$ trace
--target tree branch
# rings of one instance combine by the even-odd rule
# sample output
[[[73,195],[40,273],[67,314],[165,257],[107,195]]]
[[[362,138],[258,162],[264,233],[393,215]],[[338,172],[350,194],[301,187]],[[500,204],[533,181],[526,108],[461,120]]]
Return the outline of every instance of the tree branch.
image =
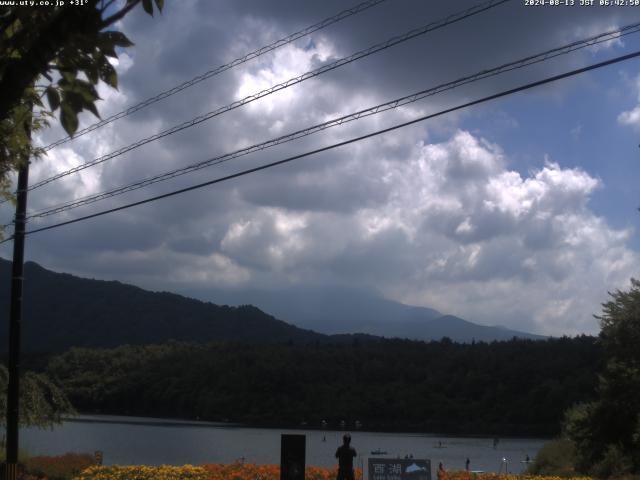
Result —
[[[104,2],[104,0],[103,0],[101,6],[101,13],[103,13],[117,0],[108,0],[106,4]]]
[[[140,0],[135,0],[123,8],[118,12],[107,18],[102,21],[102,28],[105,28],[110,25],[114,23],[122,18],[138,4]]]

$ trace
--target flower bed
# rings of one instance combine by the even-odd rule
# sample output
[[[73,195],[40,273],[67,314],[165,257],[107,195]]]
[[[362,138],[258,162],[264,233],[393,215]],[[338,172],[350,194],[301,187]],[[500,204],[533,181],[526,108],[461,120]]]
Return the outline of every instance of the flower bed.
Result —
[[[261,465],[236,463],[234,464],[216,464],[202,465],[209,475],[208,480],[280,480],[280,465]],[[335,480],[337,473],[337,468],[307,467],[305,470],[305,480]],[[362,479],[362,469],[355,469],[355,479]]]
[[[235,464],[211,464],[199,466],[184,465],[179,467],[171,466],[152,467],[148,466],[92,466],[73,478],[73,480],[208,480],[280,480],[280,467],[276,465],[262,465],[234,463]],[[305,480],[336,480],[337,468],[307,467],[305,471]],[[362,479],[362,469],[355,469],[356,479]]]
[[[589,477],[573,477],[569,479],[555,476],[544,476],[507,474],[487,473],[475,473],[464,471],[445,471],[443,472],[438,472],[438,480],[593,480]]]
[[[209,477],[207,472],[204,468],[190,465],[178,466],[96,466],[90,467],[72,479],[75,480],[184,480],[207,480]]]

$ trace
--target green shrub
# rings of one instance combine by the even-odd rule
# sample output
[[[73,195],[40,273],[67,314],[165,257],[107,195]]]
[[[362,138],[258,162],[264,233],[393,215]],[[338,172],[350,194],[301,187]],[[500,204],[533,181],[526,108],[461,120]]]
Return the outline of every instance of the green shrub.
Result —
[[[602,459],[595,464],[590,471],[591,475],[600,478],[618,478],[631,473],[633,469],[633,464],[630,457],[626,456],[621,449],[611,444],[607,449]]]
[[[564,439],[556,439],[545,444],[539,451],[533,462],[527,469],[528,474],[549,476],[572,477],[577,475],[574,468],[575,456],[575,446],[570,440]]]

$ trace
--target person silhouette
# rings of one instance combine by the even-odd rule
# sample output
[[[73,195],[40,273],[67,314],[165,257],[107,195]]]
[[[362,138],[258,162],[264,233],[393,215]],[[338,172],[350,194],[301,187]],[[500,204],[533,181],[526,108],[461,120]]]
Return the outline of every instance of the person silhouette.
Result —
[[[343,444],[337,450],[335,456],[338,460],[338,467],[337,480],[354,480],[353,459],[357,454],[354,448],[350,445],[351,437],[348,433],[343,436]]]
[[[469,471],[470,461],[470,460],[467,456],[465,463],[465,467],[466,471]]]

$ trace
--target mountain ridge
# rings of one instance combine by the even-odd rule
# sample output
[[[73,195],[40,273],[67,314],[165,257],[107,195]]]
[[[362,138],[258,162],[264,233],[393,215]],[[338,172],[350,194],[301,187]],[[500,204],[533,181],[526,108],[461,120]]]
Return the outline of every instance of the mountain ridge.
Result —
[[[199,298],[208,298],[216,303],[222,300],[230,304],[251,303],[281,319],[292,324],[328,335],[358,331],[377,336],[406,338],[425,341],[438,340],[444,337],[460,342],[509,340],[513,337],[536,340],[541,340],[548,337],[514,330],[503,326],[488,326],[477,324],[453,315],[442,313],[433,308],[408,305],[383,298],[363,289],[348,287],[316,287],[311,288],[303,287],[295,287],[285,290],[244,290],[240,291],[226,290],[200,292]]]
[[[215,305],[168,292],[151,292],[123,282],[88,279],[50,271],[33,262],[26,262],[23,306],[22,343],[24,351],[63,351],[73,346],[94,347],[112,347],[124,344],[140,345],[165,342],[169,340],[201,342],[205,341],[286,342],[328,341],[327,336],[295,327],[273,317],[250,305],[235,307]],[[9,306],[10,262],[0,259],[0,280],[6,287],[0,289],[0,307],[8,318]],[[6,348],[8,333],[8,322],[3,322],[0,332],[1,352]]]
[[[51,271],[33,262],[25,262],[23,351],[63,351],[71,347],[112,347],[124,344],[140,345],[164,342],[170,340],[204,343],[215,341],[228,341],[252,343],[287,342],[325,342],[344,343],[356,340],[377,341],[381,336],[426,340],[440,340],[443,336],[459,342],[506,340],[513,338],[544,338],[513,331],[477,325],[457,317],[444,315],[433,309],[405,305],[375,296],[369,292],[352,289],[338,289],[333,292],[318,290],[318,295],[296,293],[287,297],[291,305],[305,306],[307,312],[322,313],[313,325],[292,321],[290,314],[282,315],[273,304],[275,312],[258,303],[255,307],[248,293],[238,306],[229,306],[227,301],[221,305],[165,291],[155,292],[114,280],[96,280]],[[0,307],[8,317],[11,262],[0,258],[0,280],[5,287],[0,289]],[[321,332],[314,327],[328,318],[344,329]],[[8,337],[8,321],[0,329],[0,351],[5,351]],[[357,300],[346,307],[335,299],[337,290],[346,299]],[[278,297],[270,291],[269,299]],[[432,333],[424,334],[429,327]],[[385,330],[390,325],[395,329]]]

